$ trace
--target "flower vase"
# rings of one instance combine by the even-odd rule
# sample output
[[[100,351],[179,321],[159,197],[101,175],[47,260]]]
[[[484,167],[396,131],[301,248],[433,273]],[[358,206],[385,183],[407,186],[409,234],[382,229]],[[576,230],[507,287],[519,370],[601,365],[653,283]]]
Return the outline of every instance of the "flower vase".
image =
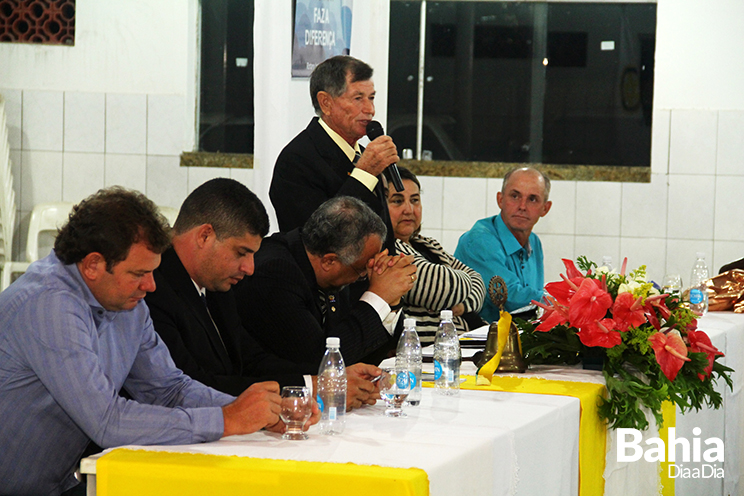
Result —
[[[602,370],[603,368],[606,357],[606,348],[600,347],[590,347],[582,346],[581,358],[583,369],[592,370]]]

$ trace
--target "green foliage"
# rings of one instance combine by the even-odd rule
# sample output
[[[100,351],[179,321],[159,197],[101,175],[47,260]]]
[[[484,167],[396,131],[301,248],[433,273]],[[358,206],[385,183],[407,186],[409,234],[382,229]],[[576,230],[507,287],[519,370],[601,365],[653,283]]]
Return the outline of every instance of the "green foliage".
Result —
[[[525,361],[529,365],[533,363],[548,364],[566,364],[573,365],[580,362],[580,352],[582,345],[574,329],[564,326],[557,326],[549,332],[534,331],[535,326],[515,317],[514,321],[518,328],[522,330],[521,339],[523,353]]]
[[[597,267],[596,263],[590,260],[586,256],[582,255],[577,258],[576,264],[578,269],[586,273],[590,271],[594,272]]]
[[[608,397],[600,399],[599,412],[612,428],[633,428],[645,430],[650,424],[641,407],[648,407],[660,427],[663,421],[661,409],[664,401],[671,401],[684,412],[705,407],[718,408],[722,405],[721,393],[715,389],[716,382],[721,379],[732,389],[731,369],[714,360],[711,374],[707,376],[705,369],[709,363],[706,353],[688,352],[689,361],[684,362],[674,381],[670,381],[662,371],[648,338],[659,332],[678,332],[684,341],[690,329],[696,329],[696,315],[675,298],[667,297],[664,304],[669,311],[659,307],[659,301],[647,302],[648,298],[659,294],[647,280],[646,266],[641,266],[624,276],[614,272],[597,271],[598,265],[584,256],[579,256],[575,265],[589,278],[603,280],[607,293],[615,300],[622,286],[622,291],[632,291],[634,299],[640,297],[646,322],[620,333],[621,343],[610,348],[587,348],[576,334],[580,331],[569,324],[558,325],[547,332],[535,332],[535,325],[516,318],[515,323],[522,331],[521,337],[523,354],[528,364],[577,364],[584,358],[587,362],[601,351],[605,356],[602,370],[606,383]],[[606,318],[612,319],[613,307],[607,310]],[[557,302],[551,300],[550,305],[559,306]],[[654,313],[655,318],[649,318],[650,312]]]
[[[692,410],[699,410],[705,406],[717,409],[722,405],[722,396],[714,387],[720,377],[731,390],[733,384],[730,375],[733,370],[715,360],[711,376],[699,379],[708,363],[705,353],[689,353],[690,362],[686,362],[672,383],[663,373],[648,340],[656,331],[650,324],[633,328],[622,334],[622,343],[606,350],[606,358],[603,369],[608,395],[600,400],[599,413],[611,428],[633,428],[643,430],[648,429],[649,423],[640,407],[646,407],[651,411],[658,426],[662,425],[663,419],[661,411],[663,401],[668,400],[678,405],[682,413]],[[590,349],[582,345],[576,334],[577,329],[565,325],[557,326],[548,332],[534,332],[535,325],[515,318],[515,323],[522,331],[521,338],[524,357],[528,364],[561,364],[572,365],[580,362],[582,356]],[[687,319],[686,309],[680,307],[679,317]],[[671,317],[667,324],[675,324]]]

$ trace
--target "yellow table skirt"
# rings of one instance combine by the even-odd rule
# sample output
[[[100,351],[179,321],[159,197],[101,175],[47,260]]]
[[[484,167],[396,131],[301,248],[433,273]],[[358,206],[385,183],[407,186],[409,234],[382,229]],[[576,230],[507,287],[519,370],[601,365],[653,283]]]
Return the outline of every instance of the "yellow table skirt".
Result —
[[[607,427],[605,422],[600,419],[598,412],[598,402],[600,397],[605,394],[605,386],[600,384],[568,381],[560,381],[529,377],[499,376],[495,375],[492,379],[491,385],[476,385],[476,376],[467,376],[467,380],[461,385],[461,389],[485,390],[569,396],[579,398],[581,407],[579,442],[579,496],[602,496],[604,492],[604,480],[603,475],[605,464]]]
[[[97,494],[104,496],[154,495],[161,496],[169,495],[180,496],[215,494],[234,494],[307,495],[328,496],[330,486],[333,493],[366,496],[428,496],[429,484],[426,471],[416,468],[407,469],[365,465],[265,459],[243,457],[121,449],[117,449],[99,458],[97,465]]]

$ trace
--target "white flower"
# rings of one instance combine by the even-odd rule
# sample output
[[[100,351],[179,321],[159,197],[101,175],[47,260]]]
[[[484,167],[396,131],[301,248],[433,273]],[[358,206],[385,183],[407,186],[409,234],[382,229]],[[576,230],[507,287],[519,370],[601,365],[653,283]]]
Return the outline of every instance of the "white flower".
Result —
[[[618,289],[618,294],[625,292],[628,292],[633,293],[635,290],[640,289],[642,283],[634,280],[629,281],[631,282],[620,284],[620,285]]]

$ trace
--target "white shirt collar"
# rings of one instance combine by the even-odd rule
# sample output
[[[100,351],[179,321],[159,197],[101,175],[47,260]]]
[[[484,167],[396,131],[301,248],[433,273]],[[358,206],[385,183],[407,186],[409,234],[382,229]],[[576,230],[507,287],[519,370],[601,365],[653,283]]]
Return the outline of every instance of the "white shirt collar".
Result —
[[[336,132],[321,118],[319,118],[319,123],[328,134],[347,156],[349,160],[353,162],[357,152],[361,153],[361,149],[357,141],[353,147]]]

